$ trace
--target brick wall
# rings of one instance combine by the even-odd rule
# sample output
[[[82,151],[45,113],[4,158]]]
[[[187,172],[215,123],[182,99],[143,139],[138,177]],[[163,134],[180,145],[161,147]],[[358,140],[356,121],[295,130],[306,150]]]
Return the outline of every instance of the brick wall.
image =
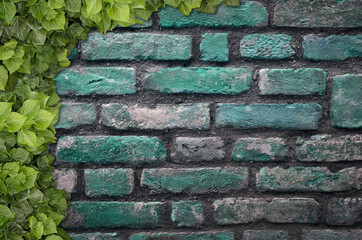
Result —
[[[167,8],[154,15],[148,25],[120,29],[102,36],[95,30],[79,45],[71,67],[57,75],[57,90],[63,100],[60,119],[57,125],[59,141],[51,148],[57,159],[54,174],[58,187],[73,193],[68,217],[63,223],[74,239],[118,239],[141,240],[155,239],[208,240],[274,240],[294,239],[315,240],[359,240],[362,234],[362,94],[361,58],[362,54],[361,16],[362,2],[358,0],[310,0],[266,1],[246,1],[238,8],[221,6],[216,15],[193,12],[188,18],[172,8]]]

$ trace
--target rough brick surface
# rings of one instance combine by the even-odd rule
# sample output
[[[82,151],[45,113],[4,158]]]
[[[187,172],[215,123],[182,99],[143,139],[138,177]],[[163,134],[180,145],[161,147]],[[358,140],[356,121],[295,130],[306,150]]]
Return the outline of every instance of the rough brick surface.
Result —
[[[129,239],[130,240],[144,240],[165,239],[190,240],[205,240],[203,239],[212,240],[234,240],[234,234],[231,232],[198,232],[188,233],[184,232],[170,233],[162,232],[164,233],[140,233],[132,235]]]
[[[326,229],[324,230],[307,230],[303,231],[303,240],[361,240],[362,230],[338,230]]]
[[[81,234],[73,233],[68,234],[70,235],[72,240],[90,240],[88,239],[95,240],[119,240],[120,237],[119,237],[117,233],[83,233]]]
[[[76,192],[77,183],[77,179],[78,175],[76,170],[72,169],[56,169],[52,171],[52,175],[56,183],[55,188],[57,189],[61,189],[65,190],[70,193],[72,193]]]
[[[179,227],[196,227],[202,224],[204,221],[203,205],[202,202],[198,201],[181,201],[177,202],[173,202],[172,205],[172,212],[171,217],[172,221],[177,223]]]
[[[92,125],[96,123],[96,113],[94,104],[74,103],[62,103],[60,110],[59,117],[57,124],[56,123],[55,128],[72,129],[72,128],[84,125]]]
[[[204,61],[227,62],[229,59],[228,36],[228,34],[220,33],[216,33],[214,34],[210,33],[201,34],[203,39],[200,45],[201,59]]]
[[[361,222],[362,220],[362,198],[333,198],[335,199],[331,199],[328,205],[327,223],[330,225],[352,225],[356,223],[357,222]]]
[[[243,234],[243,239],[246,240],[288,240],[288,233],[287,231],[277,230],[245,230]]]

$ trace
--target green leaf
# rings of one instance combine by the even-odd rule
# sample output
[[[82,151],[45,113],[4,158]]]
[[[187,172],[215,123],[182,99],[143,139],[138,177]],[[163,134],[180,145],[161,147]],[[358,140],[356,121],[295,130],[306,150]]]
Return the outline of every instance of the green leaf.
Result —
[[[48,128],[53,121],[56,115],[48,111],[41,109],[40,108],[38,115],[34,118],[35,124],[35,128],[42,130]]]
[[[44,223],[43,226],[44,224],[44,235],[48,235],[50,234],[57,233],[57,230],[56,225],[54,221],[51,217],[48,217]]]
[[[65,25],[65,15],[64,11],[58,9],[57,8],[55,17],[50,19],[43,19],[42,24],[44,28],[48,31],[56,30],[60,30],[64,29]]]
[[[15,72],[22,66],[25,61],[25,59],[21,57],[13,57],[9,59],[3,61],[4,64],[7,68],[10,74],[14,73]]]
[[[116,21],[126,22],[130,22],[129,18],[130,12],[129,5],[115,2],[113,5],[114,6],[108,5],[107,10],[107,12],[112,19]]]
[[[47,35],[47,31],[43,29],[39,29],[41,30],[35,30],[31,31],[27,39],[27,42],[36,45],[44,45],[44,44],[46,40]]]
[[[19,113],[27,117],[28,120],[32,120],[35,116],[37,116],[40,109],[40,101],[38,100],[25,100],[23,104],[19,110]]]
[[[12,26],[10,29],[12,35],[18,39],[23,41],[27,39],[26,38],[28,34],[31,29],[28,25],[26,20],[24,17],[16,16],[13,20]]]
[[[100,12],[102,9],[102,0],[84,0],[86,4],[86,8],[87,14],[91,16],[96,14]]]
[[[12,133],[17,132],[21,129],[25,122],[27,118],[27,117],[15,112],[11,112],[10,116],[9,117],[6,122],[6,125],[8,126],[5,127],[7,131],[12,132]]]
[[[165,4],[167,4],[175,8],[180,4],[181,0],[164,0]]]
[[[9,117],[12,109],[12,105],[14,105],[12,103],[4,102],[0,102],[0,123],[2,123],[6,121]]]
[[[51,235],[49,236],[48,236],[44,239],[47,240],[62,240],[64,239],[56,235]]]
[[[15,161],[20,163],[21,164],[22,164],[28,160],[29,155],[30,155],[28,151],[22,148],[13,148],[10,153],[11,158]]]
[[[4,66],[2,65],[0,65],[0,91],[3,90],[5,90],[5,87],[7,83],[8,79],[8,72]]]
[[[184,4],[189,8],[199,8],[201,6],[202,0],[183,0]]]
[[[10,219],[16,218],[15,217],[14,215],[8,207],[4,205],[0,205],[0,226],[1,226],[5,223]]]
[[[240,0],[224,0],[223,3],[224,1],[225,5],[230,6],[239,6],[240,4]]]
[[[48,6],[45,0],[41,0],[37,2],[38,3],[30,7],[29,11],[35,19],[36,19],[40,22],[42,22],[47,13],[48,9]]]
[[[48,0],[48,4],[49,8],[53,9],[57,9],[61,8],[65,6],[65,4],[64,0]]]
[[[0,60],[6,60],[14,56],[15,54],[15,49],[17,45],[17,41],[15,39],[11,39],[8,43],[7,41],[3,46],[0,46]]]
[[[16,5],[12,2],[8,0],[3,0],[1,1],[0,2],[0,18],[5,20],[6,23],[9,24],[15,15],[16,13]]]
[[[81,0],[66,0],[66,10],[70,12],[80,12],[81,8],[81,4],[82,4]]]
[[[18,133],[17,137],[17,141],[20,145],[32,147],[37,147],[37,138],[35,133],[29,130],[25,129],[21,129]]]
[[[6,235],[5,239],[12,240],[23,240],[23,238],[19,235],[15,233],[11,232],[7,232]]]
[[[40,190],[36,189],[31,189],[33,190],[30,190],[29,198],[29,202],[34,206],[40,204],[42,202],[44,195]]]
[[[23,184],[24,188],[28,189],[33,187],[35,186],[35,182],[38,174],[38,171],[30,167],[23,166],[23,167],[19,168],[21,169],[19,170],[25,174],[25,183]]]

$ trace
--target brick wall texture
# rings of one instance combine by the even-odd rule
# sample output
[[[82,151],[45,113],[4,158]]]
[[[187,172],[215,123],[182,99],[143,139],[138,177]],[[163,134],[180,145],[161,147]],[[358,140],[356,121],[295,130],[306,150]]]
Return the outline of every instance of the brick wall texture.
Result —
[[[153,15],[148,25],[129,28],[117,28],[112,32],[102,35],[95,30],[78,47],[71,67],[62,71],[57,77],[57,90],[63,101],[57,129],[58,142],[50,148],[57,157],[54,173],[58,187],[73,193],[68,218],[62,224],[74,239],[115,240],[138,240],[358,240],[362,239],[362,43],[362,2],[358,0],[261,0],[257,1],[243,1],[239,7],[220,6],[216,14],[193,12],[187,18],[170,6]]]

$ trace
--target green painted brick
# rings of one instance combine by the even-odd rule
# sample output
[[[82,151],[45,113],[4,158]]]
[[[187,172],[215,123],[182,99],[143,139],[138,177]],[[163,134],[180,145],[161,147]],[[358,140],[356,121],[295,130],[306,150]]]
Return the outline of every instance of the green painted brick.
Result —
[[[315,35],[308,35],[303,38],[303,54],[304,58],[317,61],[324,61],[345,60],[349,58],[362,57],[362,35],[351,36],[345,35],[344,36],[338,35],[333,35],[326,37]]]
[[[264,128],[270,128],[286,130],[315,130],[317,128],[322,116],[322,109],[321,105],[314,103],[277,104],[265,104],[241,105],[229,103],[217,104],[216,123],[216,127],[230,127],[243,129]]]
[[[65,162],[78,164],[79,163],[99,164],[112,163],[130,164],[135,165],[146,163],[151,164],[157,164],[166,160],[166,151],[159,139],[155,137],[135,136],[74,136],[63,136],[58,141],[56,154],[57,154],[57,162]]]
[[[349,74],[338,76],[334,77],[333,81],[333,85],[332,96],[330,104],[330,117],[332,122],[332,126],[336,127],[347,128],[361,128],[362,126],[362,74],[357,75]]]
[[[313,68],[302,68],[300,69],[264,69],[260,70],[259,75],[259,80],[258,84],[260,91],[260,95],[309,95],[313,94],[324,95],[326,87],[326,73],[323,69]]]
[[[250,86],[253,81],[251,71],[245,68],[229,68],[211,67],[189,68],[183,68],[177,67],[175,68],[168,68],[157,71],[148,75],[147,81],[144,87],[148,90],[155,90],[164,93],[192,93],[215,94],[237,94],[249,90]]]
[[[228,38],[228,34],[226,33],[206,33],[201,35],[202,37],[202,41],[200,45],[201,59],[204,61],[227,62],[228,62],[229,58]]]
[[[69,233],[69,236],[70,234],[72,240],[119,240],[120,238],[120,236],[116,233]]]
[[[134,174],[132,169],[119,169],[106,168],[102,169],[84,169],[85,187],[85,194],[90,197],[94,197],[106,195],[109,196],[123,196],[131,194],[133,190],[134,186]]]
[[[263,167],[256,176],[257,180],[256,186],[259,191],[270,191],[293,192],[324,192],[347,191],[355,189],[360,189],[361,185],[361,179],[358,177],[361,171],[355,168],[346,168],[336,172],[331,172],[325,167],[292,167],[285,169],[278,167],[273,168]]]
[[[298,137],[296,155],[300,161],[311,162],[327,162],[350,161],[355,161],[362,160],[362,135],[348,136],[343,136],[336,138],[334,138],[329,135],[315,135],[310,138],[305,140]]]
[[[360,0],[312,0],[314,1],[306,0],[295,0],[291,1],[283,0],[278,0],[274,8],[273,25],[284,27],[311,28],[320,27],[343,27],[347,28],[354,27],[358,27],[362,26],[362,18],[360,12],[362,5]]]
[[[327,223],[330,225],[353,225],[358,222],[361,222],[360,215],[362,212],[362,198],[334,198],[329,201],[328,208],[327,219]]]
[[[234,233],[230,232],[194,232],[190,233],[182,232],[178,232],[176,233],[140,233],[130,236],[129,240],[153,240],[157,239],[162,240],[160,239],[177,240],[234,240]]]
[[[56,77],[56,89],[58,94],[64,96],[71,95],[82,96],[94,94],[97,95],[118,95],[133,94],[136,92],[135,85],[136,84],[135,71],[133,68],[112,67],[82,67],[80,68],[71,68],[61,71]]]
[[[240,49],[242,58],[262,59],[284,59],[289,58],[295,54],[295,53],[291,45],[292,36],[284,34],[250,34],[244,36],[240,42]]]
[[[110,32],[103,35],[97,32],[88,33],[87,39],[81,44],[82,53],[81,58],[85,60],[163,60],[188,60],[191,58],[192,44],[192,38],[188,35],[154,34],[150,33],[120,33]]]
[[[219,6],[215,14],[210,14],[199,12],[193,10],[189,16],[185,16],[177,9],[173,8],[169,6],[159,12],[160,22],[160,27],[175,27],[179,28],[186,27],[202,26],[207,27],[229,27],[252,26],[259,27],[268,25],[268,13],[266,8],[261,4],[257,2],[253,1],[246,1],[248,2],[241,3],[239,7],[228,7],[223,4]]]
[[[265,139],[259,138],[242,138],[238,139],[234,146],[232,154],[232,159],[235,161],[277,161],[284,160],[288,156],[288,152],[289,148],[286,144],[284,140],[280,138],[269,138]]]
[[[362,235],[362,231],[361,229],[349,230],[337,230],[327,229],[323,229],[321,230],[304,230],[303,233],[303,240],[360,240]]]
[[[227,168],[214,167],[212,168],[171,168],[149,169],[142,170],[141,186],[148,187],[151,191],[151,193],[160,193],[164,192],[179,193],[200,194],[214,192],[228,192],[232,190],[238,190],[246,188],[248,185],[248,168],[239,167]]]
[[[243,240],[288,240],[288,233],[287,231],[277,230],[245,230],[243,234]]]
[[[59,117],[58,121],[54,127],[58,129],[61,128],[66,129],[70,129],[83,125],[94,125],[96,122],[96,113],[94,104],[78,103],[62,103],[62,104],[60,108]]]
[[[149,107],[140,105],[133,105],[129,106],[116,103],[111,103],[102,105],[101,117],[103,125],[115,128],[120,130],[137,129],[150,129],[157,130],[186,128],[184,129],[196,129],[205,130],[210,128],[209,104],[204,103],[194,104],[160,104],[153,107]]]
[[[163,226],[163,218],[164,210],[163,203],[159,202],[96,202],[90,201],[88,202],[82,201],[72,202],[70,205],[67,218],[64,224],[66,228],[73,229],[82,228],[86,229],[107,228],[118,228],[122,227],[131,228],[154,228]]]
[[[178,202],[173,202],[172,205],[172,209],[171,218],[173,222],[177,223],[179,227],[196,227],[204,223],[204,219],[203,206],[202,202],[198,201],[180,201]]]

